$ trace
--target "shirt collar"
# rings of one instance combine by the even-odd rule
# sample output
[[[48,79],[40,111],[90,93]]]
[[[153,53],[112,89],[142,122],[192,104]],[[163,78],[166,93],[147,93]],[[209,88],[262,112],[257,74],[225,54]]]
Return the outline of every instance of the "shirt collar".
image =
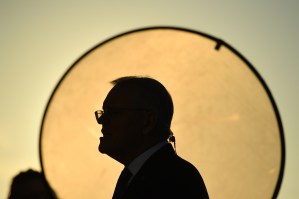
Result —
[[[156,152],[161,148],[167,144],[169,143],[167,141],[163,141],[163,142],[157,144],[147,150],[143,153],[137,157],[129,164],[127,168],[132,172],[133,176],[135,176],[141,168],[146,161]]]

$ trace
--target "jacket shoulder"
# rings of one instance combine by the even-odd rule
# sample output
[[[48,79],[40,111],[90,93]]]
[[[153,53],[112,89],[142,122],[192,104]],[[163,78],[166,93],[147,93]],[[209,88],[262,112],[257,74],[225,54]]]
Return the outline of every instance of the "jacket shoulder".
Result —
[[[173,198],[171,199],[180,198],[208,198],[206,188],[203,180],[199,172],[194,165],[187,161],[176,155],[171,145],[169,144],[162,148],[149,159],[143,166],[139,172],[132,181],[132,185],[129,186],[130,192],[134,192],[139,194],[140,198],[151,198],[155,199],[164,198]]]

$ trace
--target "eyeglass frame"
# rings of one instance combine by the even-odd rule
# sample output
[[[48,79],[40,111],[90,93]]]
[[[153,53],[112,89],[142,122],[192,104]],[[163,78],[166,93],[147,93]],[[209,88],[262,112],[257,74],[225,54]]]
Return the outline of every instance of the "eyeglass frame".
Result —
[[[100,124],[99,120],[101,120],[99,119],[105,115],[108,115],[112,113],[116,113],[132,111],[149,111],[153,109],[143,108],[108,108],[105,110],[96,110],[95,113],[96,120],[98,124]]]

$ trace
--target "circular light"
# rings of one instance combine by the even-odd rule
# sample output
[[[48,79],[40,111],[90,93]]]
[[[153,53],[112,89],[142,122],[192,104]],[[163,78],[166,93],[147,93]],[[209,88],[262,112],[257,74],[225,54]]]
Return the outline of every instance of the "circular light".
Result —
[[[153,77],[162,83],[169,91],[173,98],[175,110],[172,128],[177,140],[177,154],[194,164],[202,174],[211,198],[215,199],[230,198],[271,198],[277,195],[282,179],[284,163],[284,144],[282,127],[277,108],[271,95],[265,83],[249,62],[230,46],[223,41],[201,33],[184,29],[165,27],[158,27],[138,30],[119,35],[98,45],[79,58],[65,74],[53,92],[45,112],[41,128],[40,147],[41,165],[49,182],[60,197],[65,199],[88,198],[111,198],[119,174],[123,166],[114,160],[98,152],[98,147],[101,127],[97,123],[94,117],[94,111],[101,108],[106,95],[111,88],[110,81],[119,77],[137,75]]]

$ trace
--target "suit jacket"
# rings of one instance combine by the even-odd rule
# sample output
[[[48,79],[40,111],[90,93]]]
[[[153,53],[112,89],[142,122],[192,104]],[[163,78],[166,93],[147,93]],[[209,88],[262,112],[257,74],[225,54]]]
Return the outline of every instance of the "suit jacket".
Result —
[[[208,199],[209,197],[203,180],[199,172],[192,164],[188,162],[176,155],[171,145],[172,144],[168,144],[163,147],[147,160],[140,170],[132,180],[128,187],[123,195],[122,199],[184,199]]]

